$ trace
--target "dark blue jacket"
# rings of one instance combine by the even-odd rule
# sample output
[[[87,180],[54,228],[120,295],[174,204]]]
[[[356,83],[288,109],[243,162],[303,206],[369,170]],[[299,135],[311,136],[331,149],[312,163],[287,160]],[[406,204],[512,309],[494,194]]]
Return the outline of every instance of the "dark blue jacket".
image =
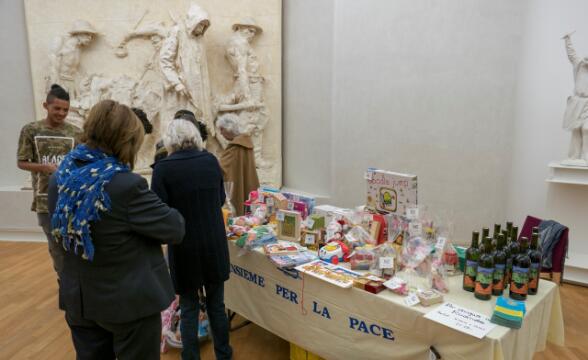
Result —
[[[225,200],[225,195],[221,168],[215,156],[205,150],[190,149],[175,152],[155,164],[152,179],[152,189],[165,202],[171,207],[178,209],[185,219],[186,223],[186,233],[181,244],[169,246],[169,261],[172,278],[175,287],[176,293],[181,294],[196,290],[205,284],[219,284],[229,279],[229,254],[225,228],[221,209]]]

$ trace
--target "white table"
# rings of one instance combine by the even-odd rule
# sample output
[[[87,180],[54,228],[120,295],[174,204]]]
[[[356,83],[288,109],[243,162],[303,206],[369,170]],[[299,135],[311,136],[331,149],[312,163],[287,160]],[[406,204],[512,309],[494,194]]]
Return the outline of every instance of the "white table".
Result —
[[[343,289],[320,280],[294,271],[286,273],[276,268],[262,252],[254,250],[238,257],[239,249],[231,241],[229,245],[231,257],[231,277],[225,286],[225,302],[227,307],[269,331],[314,353],[328,359],[428,359],[430,346],[434,346],[444,359],[531,359],[534,353],[544,349],[547,340],[562,346],[564,339],[563,320],[558,286],[550,282],[541,280],[538,295],[527,297],[527,312],[522,328],[518,330],[498,326],[481,340],[424,318],[424,314],[438,306],[425,307],[418,305],[410,308],[403,303],[403,297],[386,290],[377,295],[355,288]],[[481,301],[474,298],[474,294],[461,290],[461,276],[449,278],[450,292],[445,295],[445,300],[489,316],[492,314],[495,300]]]

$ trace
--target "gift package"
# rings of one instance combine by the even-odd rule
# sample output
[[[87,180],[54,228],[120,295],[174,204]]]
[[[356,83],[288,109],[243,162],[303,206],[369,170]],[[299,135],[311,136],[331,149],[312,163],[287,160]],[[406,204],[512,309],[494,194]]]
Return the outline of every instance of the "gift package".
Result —
[[[449,291],[446,281],[448,276],[459,272],[459,256],[451,242],[450,222],[436,215],[417,202],[417,176],[371,168],[365,174],[367,187],[365,204],[352,209],[325,204],[317,205],[314,198],[306,194],[266,187],[262,187],[250,193],[245,205],[246,215],[229,218],[227,222],[227,234],[229,239],[244,249],[262,251],[277,268],[292,268],[325,282],[326,286],[334,285],[344,288],[352,288],[378,295],[385,290],[401,296],[414,297],[416,303],[427,306],[442,302],[444,292]]]

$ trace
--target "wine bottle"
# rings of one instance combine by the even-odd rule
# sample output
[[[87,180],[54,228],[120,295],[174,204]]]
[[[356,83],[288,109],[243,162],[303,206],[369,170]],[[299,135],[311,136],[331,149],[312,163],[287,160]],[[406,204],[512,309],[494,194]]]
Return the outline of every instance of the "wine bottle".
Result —
[[[492,294],[498,296],[502,295],[505,287],[505,275],[507,257],[504,249],[505,245],[505,239],[503,234],[498,234],[497,242],[497,246],[496,250],[493,255],[494,257],[494,266],[493,285]]]
[[[542,254],[538,247],[539,232],[532,232],[530,250],[527,252],[531,262],[529,274],[529,280],[528,295],[536,295],[538,291],[539,282],[541,265]]]
[[[499,233],[500,234],[501,232],[501,224],[494,224],[493,235],[493,239],[496,240]]]
[[[474,291],[477,272],[478,262],[480,254],[478,247],[479,236],[479,232],[475,231],[472,234],[472,239],[471,246],[466,251],[465,258],[466,256],[466,262],[464,270],[463,285],[463,289],[467,291],[473,292]]]
[[[513,260],[513,265],[512,274],[509,291],[509,295],[512,299],[519,300],[526,300],[528,292],[529,270],[530,272],[531,261],[528,255],[528,250],[529,242],[526,237],[522,237],[520,241],[520,251]]]
[[[492,248],[491,243],[492,239],[490,237],[486,237],[483,241],[484,245],[482,252],[479,257],[474,294],[477,299],[483,300],[487,300],[491,299],[493,286],[494,264],[494,259],[491,250]]]
[[[517,226],[513,226],[511,232],[511,240],[519,242],[518,241],[518,230],[519,230]]]
[[[506,228],[507,234],[511,235],[510,234],[512,230],[513,224],[513,222],[509,221],[507,222],[506,223]]]
[[[481,238],[483,243],[483,239],[484,239],[489,236],[490,232],[489,228],[487,227],[483,227],[482,231],[482,235]]]

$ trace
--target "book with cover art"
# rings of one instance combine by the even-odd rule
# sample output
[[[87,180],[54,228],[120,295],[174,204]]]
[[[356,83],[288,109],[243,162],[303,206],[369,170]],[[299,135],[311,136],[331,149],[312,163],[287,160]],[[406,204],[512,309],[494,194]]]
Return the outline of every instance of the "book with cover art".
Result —
[[[366,201],[366,207],[371,210],[386,214],[392,213],[405,214],[406,207],[417,205],[417,176],[408,174],[397,173],[373,168],[369,168],[366,173],[367,192]]]

